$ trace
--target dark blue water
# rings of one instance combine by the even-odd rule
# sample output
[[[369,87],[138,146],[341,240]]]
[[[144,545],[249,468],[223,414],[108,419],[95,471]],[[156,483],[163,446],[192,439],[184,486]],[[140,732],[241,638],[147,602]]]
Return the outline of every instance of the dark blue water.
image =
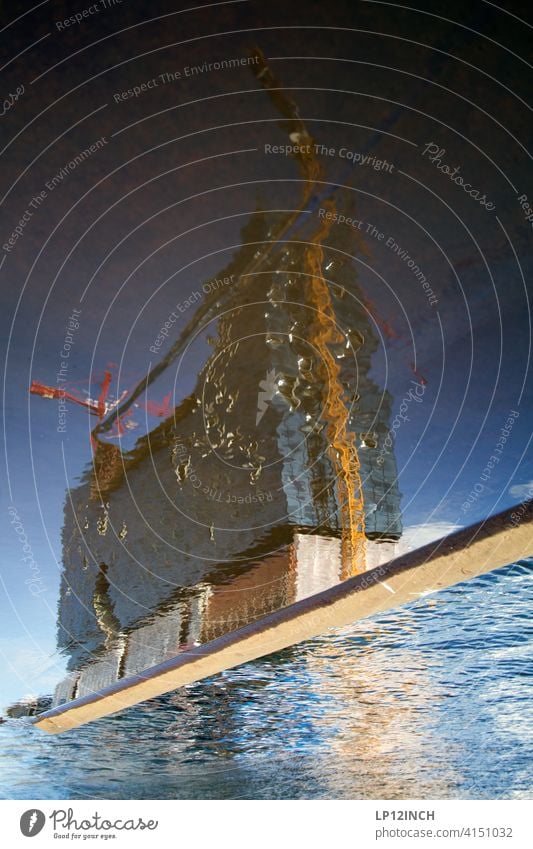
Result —
[[[85,727],[52,738],[22,720],[12,720],[0,726],[2,798],[182,798],[523,798],[531,795],[532,707],[532,559],[426,598],[398,611],[334,632]]]

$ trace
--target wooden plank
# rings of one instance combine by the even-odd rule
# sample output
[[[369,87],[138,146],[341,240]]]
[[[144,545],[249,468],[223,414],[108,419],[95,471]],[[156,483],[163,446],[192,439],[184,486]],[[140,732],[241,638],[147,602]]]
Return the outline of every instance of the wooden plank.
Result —
[[[135,675],[121,680],[95,693],[45,712],[33,720],[37,727],[50,733],[60,733],[149,699],[324,633],[332,628],[345,626],[358,620],[412,601],[423,595],[475,577],[533,554],[533,501],[529,501],[477,524],[341,583],[322,592],[266,616],[250,624]]]

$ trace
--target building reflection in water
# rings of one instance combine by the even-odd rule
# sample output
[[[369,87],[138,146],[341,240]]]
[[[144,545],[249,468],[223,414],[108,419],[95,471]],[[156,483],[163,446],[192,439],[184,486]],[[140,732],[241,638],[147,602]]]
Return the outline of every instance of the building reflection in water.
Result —
[[[445,697],[434,684],[434,676],[427,667],[428,657],[412,648],[398,647],[398,632],[406,636],[416,630],[416,615],[409,608],[390,616],[392,628],[390,649],[385,659],[384,652],[375,650],[373,643],[387,639],[386,627],[364,623],[339,632],[338,643],[345,637],[357,637],[358,651],[335,650],[335,643],[318,642],[306,656],[310,674],[316,673],[317,688],[328,702],[328,711],[314,719],[318,727],[325,725],[331,750],[327,756],[343,772],[346,783],[354,787],[361,772],[365,775],[365,794],[370,798],[400,798],[406,794],[406,778],[402,752],[409,752],[409,758],[423,767],[409,778],[409,797],[424,799],[431,785],[431,793],[446,795],[446,789],[460,780],[443,751],[438,729],[430,724],[439,703]],[[442,760],[437,766],[427,755],[429,751],[440,753]],[[329,772],[317,764],[320,774],[327,785]],[[338,777],[330,771],[332,793],[338,782]]]
[[[63,534],[64,567],[59,604],[59,648],[69,656],[69,677],[56,689],[55,704],[97,690],[120,677],[132,675],[192,645],[202,643],[391,558],[402,531],[397,469],[393,451],[384,447],[391,428],[391,395],[369,375],[379,343],[374,316],[357,282],[354,257],[365,250],[355,229],[335,223],[337,212],[353,218],[353,193],[346,189],[329,195],[319,211],[305,210],[322,177],[311,140],[296,108],[261,59],[257,73],[283,118],[281,124],[308,152],[296,155],[302,178],[302,196],[297,213],[256,213],[242,231],[242,246],[215,280],[204,282],[195,314],[170,351],[145,378],[93,431],[94,461],[80,485],[68,491]],[[171,408],[167,392],[162,423],[146,432],[128,452],[109,440],[144,409],[153,412],[162,385],[180,386],[180,373],[197,373],[195,389]],[[205,350],[201,367],[191,350]]]

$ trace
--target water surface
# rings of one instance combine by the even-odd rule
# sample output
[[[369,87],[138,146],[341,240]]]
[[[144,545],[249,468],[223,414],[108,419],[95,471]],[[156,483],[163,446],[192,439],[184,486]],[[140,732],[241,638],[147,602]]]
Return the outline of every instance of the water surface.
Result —
[[[144,799],[329,798],[528,798],[531,794],[531,614],[533,560],[528,560],[419,600],[412,605],[318,638],[57,737],[45,735],[21,719],[2,724],[1,789],[2,798],[137,798]]]

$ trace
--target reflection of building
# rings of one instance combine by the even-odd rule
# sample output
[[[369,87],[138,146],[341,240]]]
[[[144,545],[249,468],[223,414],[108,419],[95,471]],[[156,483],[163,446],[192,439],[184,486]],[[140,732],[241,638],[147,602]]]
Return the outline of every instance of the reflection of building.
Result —
[[[313,232],[305,234],[274,258],[267,293],[267,342],[271,347],[271,370],[281,377],[282,387],[271,403],[281,418],[277,425],[278,450],[286,458],[282,475],[288,506],[300,525],[336,531],[346,526],[342,512],[343,495],[338,485],[342,476],[355,490],[355,485],[349,473],[326,446],[333,442],[332,431],[344,428],[346,445],[352,436],[364,513],[364,531],[367,539],[397,540],[401,534],[400,499],[394,454],[379,451],[390,430],[391,397],[370,378],[371,358],[378,345],[365,302],[355,280],[355,272],[350,254],[355,252],[349,226],[337,225],[321,243],[325,290],[309,298],[310,280],[308,254],[313,248]],[[329,361],[324,362],[325,349],[332,355]],[[300,475],[303,468],[309,469],[307,476]],[[334,397],[328,407],[325,398]],[[354,212],[346,208],[346,218]]]
[[[313,570],[294,554],[298,531],[345,537],[354,515],[345,511],[351,488],[365,510],[355,531],[366,538],[366,562],[369,567],[392,557],[401,529],[395,458],[390,452],[381,466],[372,462],[389,430],[390,398],[367,376],[377,344],[347,257],[347,235],[338,227],[323,243],[333,311],[329,313],[309,295],[308,252],[316,244],[312,233],[269,254],[253,276],[244,273],[260,242],[269,241],[277,223],[266,225],[260,215],[244,235],[245,246],[222,275],[238,281],[218,303],[218,314],[208,323],[206,335],[214,339],[214,349],[199,375],[195,392],[175,409],[174,414],[140,440],[133,451],[124,455],[114,446],[99,440],[93,468],[83,484],[69,493],[63,534],[64,566],[59,615],[59,644],[70,656],[71,670],[93,661],[78,686],[79,692],[138,670],[187,644],[203,641],[339,580],[351,571],[329,552]],[[156,611],[162,614],[139,631],[139,640],[151,633],[155,648],[151,653],[143,642],[136,645],[132,630]],[[352,483],[349,465],[341,457],[346,445],[357,460],[357,479]],[[356,567],[365,568],[358,548]]]
[[[136,672],[192,643],[203,642],[389,558],[401,533],[400,502],[393,452],[385,452],[381,466],[375,461],[389,429],[390,397],[370,378],[371,358],[378,346],[350,256],[359,250],[354,229],[334,222],[335,202],[324,201],[329,215],[255,214],[242,233],[242,247],[217,278],[201,287],[206,296],[171,350],[111,417],[115,420],[134,413],[133,403],[143,395],[149,410],[148,387],[171,371],[179,386],[179,369],[198,372],[195,389],[160,426],[147,433],[128,454],[104,441],[111,420],[97,426],[94,466],[82,484],[68,494],[63,537],[64,568],[59,609],[59,646],[70,655],[70,670],[83,670],[59,688],[56,698],[100,688],[104,682]],[[309,142],[296,157],[303,180],[303,209],[321,177],[313,145],[294,103],[287,97],[259,53],[254,72],[269,94],[290,136]],[[190,352],[202,344],[207,351],[200,371]],[[346,197],[338,202],[348,214],[351,201]]]
[[[342,573],[341,540],[334,537],[326,538],[318,535],[295,533],[292,543],[275,553],[259,558],[254,558],[241,569],[222,576],[213,575],[213,581],[207,580],[186,591],[180,589],[156,611],[144,617],[103,645],[97,646],[91,658],[86,657],[80,662],[80,656],[74,651],[76,669],[55,688],[54,705],[97,691],[120,678],[136,674],[177,654],[191,645],[205,643],[279,608],[339,583]]]
[[[6,710],[6,715],[10,718],[19,718],[25,716],[35,716],[49,709],[52,703],[52,699],[48,696],[38,696],[22,699],[9,706]]]
[[[98,440],[93,467],[82,484],[69,492],[63,535],[64,565],[59,614],[59,646],[71,656],[70,669],[78,669],[96,652],[115,650],[117,639],[179,596],[179,616],[184,618],[171,649],[210,637],[328,585],[301,570],[289,580],[291,551],[298,531],[343,539],[341,566],[327,580],[333,583],[353,571],[390,559],[402,529],[394,455],[388,452],[382,466],[374,462],[389,430],[390,399],[368,375],[377,344],[347,256],[349,237],[339,226],[322,244],[329,290],[309,295],[308,251],[316,249],[316,233],[310,232],[268,254],[253,275],[247,273],[250,259],[257,258],[257,245],[269,240],[280,224],[258,215],[243,235],[245,246],[221,276],[237,281],[217,303],[217,314],[206,324],[205,335],[214,347],[199,375],[195,389],[161,425],[140,439],[132,452],[122,454],[115,445]],[[201,614],[193,615],[191,605],[206,585],[212,593]],[[264,592],[255,591],[270,573],[274,587],[269,602]],[[131,672],[119,649],[114,675]],[[346,549],[346,539],[365,542],[365,548]],[[218,587],[226,588],[224,598],[215,592]],[[195,615],[204,621],[193,628]]]
[[[337,632],[335,641],[316,641],[305,656],[307,673],[313,680],[320,679],[322,692],[328,693],[326,709],[314,711],[314,735],[325,734],[336,769],[334,773],[318,766],[324,794],[334,797],[348,789],[359,798],[433,798],[436,790],[444,793],[458,778],[453,766],[453,759],[446,758],[446,740],[440,735],[435,718],[436,707],[444,697],[437,687],[425,654],[415,649],[406,634],[417,630],[415,612],[403,607],[401,611],[391,612],[385,622],[367,620],[350,627],[347,639],[343,640],[343,632]],[[436,771],[432,766],[438,752],[444,762]],[[411,764],[410,774],[406,776],[405,761]]]

